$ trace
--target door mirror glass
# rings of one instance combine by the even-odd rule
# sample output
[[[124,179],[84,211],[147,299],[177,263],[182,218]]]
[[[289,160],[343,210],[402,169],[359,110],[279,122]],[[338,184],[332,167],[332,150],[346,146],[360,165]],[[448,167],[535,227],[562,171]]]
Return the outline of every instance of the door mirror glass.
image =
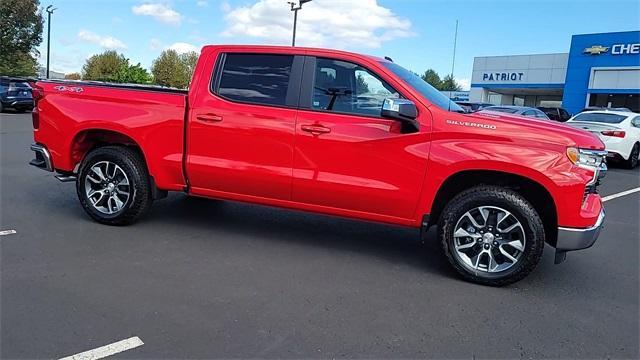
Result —
[[[417,116],[417,109],[415,105],[412,101],[406,99],[388,98],[384,100],[382,107],[381,114],[382,117],[389,118],[402,121],[408,121],[415,120]]]

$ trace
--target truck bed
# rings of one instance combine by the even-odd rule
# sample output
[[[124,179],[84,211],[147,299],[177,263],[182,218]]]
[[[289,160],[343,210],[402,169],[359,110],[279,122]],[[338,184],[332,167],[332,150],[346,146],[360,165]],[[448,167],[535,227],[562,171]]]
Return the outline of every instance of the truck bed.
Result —
[[[150,172],[158,186],[167,189],[181,190],[185,182],[183,177],[182,166],[184,127],[187,91],[150,85],[116,84],[97,82],[45,80],[36,82],[33,86],[34,97],[38,98],[34,114],[34,139],[37,144],[46,144],[51,155],[52,165],[55,170],[62,173],[74,171],[92,142],[114,143],[123,141],[140,149],[144,156]]]

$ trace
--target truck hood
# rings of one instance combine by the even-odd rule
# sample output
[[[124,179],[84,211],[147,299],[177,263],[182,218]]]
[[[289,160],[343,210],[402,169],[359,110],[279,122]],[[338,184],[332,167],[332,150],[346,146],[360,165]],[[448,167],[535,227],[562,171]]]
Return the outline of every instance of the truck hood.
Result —
[[[464,115],[467,121],[471,121],[475,123],[495,125],[495,130],[500,134],[523,140],[533,141],[558,144],[569,146],[574,146],[587,149],[602,150],[606,147],[599,138],[588,131],[580,129],[550,120],[535,119],[533,118],[493,111],[480,111],[473,113]]]

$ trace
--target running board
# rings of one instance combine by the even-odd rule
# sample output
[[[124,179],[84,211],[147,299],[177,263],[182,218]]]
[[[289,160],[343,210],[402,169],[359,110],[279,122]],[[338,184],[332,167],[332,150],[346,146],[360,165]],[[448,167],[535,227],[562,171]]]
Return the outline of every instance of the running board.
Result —
[[[59,174],[60,175],[55,175],[55,178],[62,182],[72,182],[76,181],[76,176],[71,175],[67,175]]]

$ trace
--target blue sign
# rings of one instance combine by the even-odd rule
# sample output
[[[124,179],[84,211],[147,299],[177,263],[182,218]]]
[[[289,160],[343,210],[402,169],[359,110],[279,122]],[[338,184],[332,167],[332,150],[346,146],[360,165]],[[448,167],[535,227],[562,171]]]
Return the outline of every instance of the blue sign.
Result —
[[[640,31],[629,31],[621,32],[594,34],[576,35],[572,37],[563,96],[563,106],[571,113],[576,113],[585,107],[588,93],[591,69],[595,67],[640,67]],[[637,88],[628,90],[634,93],[640,93],[640,83]]]

